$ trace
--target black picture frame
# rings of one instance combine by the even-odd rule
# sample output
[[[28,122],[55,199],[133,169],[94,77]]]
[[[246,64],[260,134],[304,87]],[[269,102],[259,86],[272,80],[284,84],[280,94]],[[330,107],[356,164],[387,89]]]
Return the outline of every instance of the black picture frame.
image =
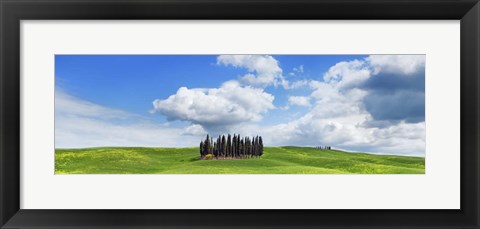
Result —
[[[0,0],[1,27],[0,52],[0,164],[0,228],[143,228],[152,227],[175,228],[479,228],[479,130],[479,103],[480,7],[477,0],[308,0],[126,0],[112,1],[108,0]],[[461,20],[461,210],[253,210],[28,210],[20,209],[20,20],[94,20],[196,19],[271,19],[294,20],[316,19],[345,20]],[[211,220],[213,215],[221,216]]]

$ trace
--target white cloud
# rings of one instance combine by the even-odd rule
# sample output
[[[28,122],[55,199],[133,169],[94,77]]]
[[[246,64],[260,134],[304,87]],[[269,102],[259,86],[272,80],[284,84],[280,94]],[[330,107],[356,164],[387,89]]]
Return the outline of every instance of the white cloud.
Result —
[[[309,86],[314,89],[311,95],[317,102],[310,112],[300,119],[276,128],[274,131],[297,129],[291,134],[290,141],[297,142],[312,143],[319,139],[324,144],[354,150],[392,154],[415,155],[423,156],[425,152],[425,122],[409,123],[401,122],[383,127],[373,127],[366,124],[374,120],[372,116],[365,108],[363,101],[369,92],[357,87],[373,76],[380,73],[393,73],[403,75],[412,74],[424,64],[422,56],[394,56],[383,55],[379,56],[370,56],[364,59],[338,63],[329,69],[324,75],[325,82],[311,81]],[[282,135],[289,136],[288,132]],[[309,131],[304,130],[309,127]]]
[[[132,146],[155,147],[167,147],[196,146],[198,142],[198,137],[182,135],[183,131],[181,128],[172,128],[164,124],[160,124],[137,115],[128,113],[123,111],[102,106],[80,99],[57,90],[55,96],[55,148],[78,148],[108,146]]]
[[[369,67],[365,61],[359,60],[354,60],[352,61],[344,62],[340,62],[333,66],[329,68],[329,70],[325,73],[323,77],[324,81],[336,86],[341,89],[353,87],[359,84],[364,82],[371,77],[371,71]]]
[[[105,107],[75,98],[64,93],[56,93],[56,147],[115,146],[197,146],[198,138],[208,133],[212,134],[220,129],[245,135],[262,135],[266,145],[299,145],[304,146],[324,145],[351,150],[379,153],[425,156],[425,122],[409,123],[402,121],[385,125],[369,125],[375,120],[365,107],[364,98],[369,95],[369,91],[358,86],[380,73],[391,73],[410,76],[423,69],[425,64],[425,56],[390,56],[380,55],[370,56],[365,59],[341,62],[331,67],[323,76],[324,82],[313,80],[301,80],[290,82],[284,79],[278,62],[271,56],[230,55],[217,57],[217,64],[246,68],[249,72],[241,77],[242,85],[236,81],[228,81],[218,88],[179,88],[177,92],[167,98],[153,101],[153,111],[164,115],[172,120],[188,121],[190,125],[183,128],[174,128],[153,122],[120,110]],[[282,109],[286,112],[291,105],[310,107],[308,112],[294,116],[289,113],[282,113],[286,116],[298,117],[286,122],[272,125],[264,125],[260,122],[269,111],[275,108],[273,104],[274,96],[266,92],[262,87],[279,84],[286,89],[311,88],[312,92],[309,96],[289,96],[287,106]]]
[[[382,73],[388,73],[398,75],[409,76],[414,74],[421,70],[424,70],[425,64],[425,55],[370,55],[364,59],[340,62],[330,68],[323,76],[324,81],[336,86],[340,89],[348,89],[360,85],[373,76]]]
[[[203,136],[207,134],[207,132],[201,125],[195,124],[193,124],[185,128],[184,129],[183,134],[188,135],[199,136]]]
[[[409,123],[402,121],[381,126],[373,126],[368,124],[375,120],[364,106],[364,99],[370,91],[357,87],[380,72],[387,73],[393,70],[395,74],[408,77],[408,74],[414,74],[422,63],[421,58],[415,57],[410,61],[392,58],[393,64],[386,64],[373,57],[369,57],[365,59],[341,62],[331,67],[324,75],[325,82],[312,80],[308,81],[299,81],[298,87],[308,86],[313,89],[309,102],[312,106],[310,110],[301,117],[288,122],[270,126],[260,126],[251,125],[243,126],[242,133],[247,134],[260,134],[264,137],[266,145],[327,145],[348,150],[388,154],[425,156],[425,122]],[[396,69],[389,65],[395,65],[395,61],[400,64],[409,63],[417,67],[408,66],[402,70]],[[289,83],[291,88],[294,83]],[[373,65],[369,62],[373,60]]]
[[[108,108],[80,99],[63,92],[62,90],[57,89],[55,95],[55,113],[60,114],[80,116],[89,117],[96,117],[100,119],[110,119],[114,118],[123,119],[127,118],[132,115],[120,110]]]
[[[298,80],[296,81],[291,81],[293,82],[286,81],[282,83],[283,87],[288,90],[289,89],[298,89],[304,87],[309,86],[311,82],[310,80]]]
[[[288,123],[267,127],[257,127],[257,130],[261,131],[261,135],[264,136],[265,144],[272,145],[300,145],[304,146],[327,145],[337,148],[356,151],[387,154],[425,156],[425,123],[402,123],[386,128],[370,128],[359,125],[364,117],[360,115],[356,117],[352,116],[347,119],[317,119],[308,114],[297,120]]]
[[[371,55],[365,59],[373,68],[375,74],[379,72],[390,73],[398,74],[411,75],[421,70],[423,71],[425,66],[425,55]]]
[[[291,105],[303,106],[307,107],[311,106],[310,101],[310,97],[302,96],[290,96],[288,99],[288,104]]]
[[[293,70],[299,73],[303,73],[304,71],[304,67],[305,66],[301,65],[297,68],[294,68]]]
[[[329,145],[340,148],[361,151],[379,153],[425,156],[425,122],[413,123],[400,122],[382,127],[374,127],[367,124],[374,120],[372,115],[366,110],[362,100],[370,93],[357,87],[380,72],[387,73],[394,71],[394,73],[403,75],[412,74],[424,63],[420,57],[415,56],[409,61],[407,57],[371,56],[364,59],[337,63],[324,74],[324,82],[312,80],[298,85],[302,86],[307,85],[314,90],[310,95],[313,100],[314,104],[310,110],[300,118],[289,122],[267,127],[250,128],[253,130],[257,129],[263,131],[266,144],[277,145]],[[388,60],[394,63],[387,64]]]
[[[295,67],[291,70],[293,71],[288,74],[292,76],[293,76],[297,73],[301,73],[300,74],[304,72],[304,67],[305,66],[301,65],[297,67]]]
[[[288,122],[271,126],[258,127],[252,126],[244,128],[243,132],[246,134],[260,134],[264,137],[266,145],[300,145],[304,146],[327,145],[334,147],[348,150],[387,154],[425,156],[425,122],[409,123],[401,122],[384,127],[373,127],[366,124],[374,119],[365,109],[362,102],[362,98],[367,95],[367,92],[356,88],[343,92],[339,90],[333,85],[316,81],[311,84],[316,89],[312,92],[311,97],[315,102],[311,110],[299,118]]]
[[[271,109],[276,108],[273,104],[274,96],[263,91],[263,89],[246,86],[242,86],[236,81],[226,81],[220,88],[198,89],[189,89],[185,87],[181,87],[176,94],[169,96],[166,100],[158,99],[153,102],[153,106],[155,111],[164,115],[173,120],[189,121],[195,124],[199,124],[203,127],[207,129],[217,128],[222,126],[235,125],[244,122],[254,122],[262,120],[262,115]]]
[[[267,55],[221,55],[217,57],[217,64],[230,65],[235,67],[246,68],[250,72],[239,78],[242,83],[256,87],[266,87],[272,85],[277,85],[283,81],[282,71],[277,60],[271,56]]]

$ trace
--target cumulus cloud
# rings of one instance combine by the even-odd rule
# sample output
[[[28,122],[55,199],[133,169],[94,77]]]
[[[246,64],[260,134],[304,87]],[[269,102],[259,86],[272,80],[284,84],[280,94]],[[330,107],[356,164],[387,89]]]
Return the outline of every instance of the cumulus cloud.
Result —
[[[365,59],[373,68],[375,73],[381,72],[386,73],[400,74],[407,75],[412,75],[420,71],[424,71],[425,65],[425,55],[371,55]]]
[[[375,121],[399,122],[403,121],[412,123],[425,121],[425,55],[376,55],[366,58],[372,67],[372,76],[359,87],[368,90],[369,94],[365,97],[364,102],[366,108],[372,115]]]
[[[250,127],[251,131],[261,131],[265,138],[265,143],[271,145],[305,145],[309,146],[322,145],[329,145],[337,148],[354,151],[388,154],[423,156],[425,155],[425,122],[409,123],[405,121],[392,122],[388,122],[388,125],[369,125],[375,120],[364,104],[364,100],[368,95],[368,91],[356,88],[345,91],[340,90],[334,85],[324,82],[312,81],[312,87],[315,88],[311,95],[315,103],[309,111],[301,117],[286,123],[263,127]]]
[[[365,61],[359,60],[354,60],[352,61],[344,62],[340,62],[333,66],[325,73],[323,77],[324,81],[336,86],[340,89],[350,88],[358,85],[364,82],[371,77],[371,71],[368,65]]]
[[[395,90],[390,92],[373,90],[365,97],[364,102],[366,110],[372,115],[375,121],[387,121],[394,122],[403,121],[411,123],[422,122],[425,120],[425,95],[423,91],[405,90]]]
[[[415,76],[419,74],[424,74],[425,62],[425,55],[370,55],[364,59],[340,62],[329,68],[329,69],[323,76],[324,81],[335,85],[341,89],[342,88],[358,86],[368,80],[373,76],[383,74],[383,75],[406,76]]]
[[[208,133],[201,125],[195,124],[191,124],[193,125],[188,126],[185,128],[184,129],[183,134],[186,135],[199,136],[203,136],[207,134]]]
[[[154,111],[166,116],[171,120],[177,120],[188,121],[194,124],[198,124],[208,130],[218,129],[226,126],[239,124],[245,122],[253,122],[260,121],[264,113],[271,109],[276,108],[273,104],[274,96],[266,92],[262,89],[248,86],[242,86],[236,81],[227,81],[219,88],[197,89],[189,89],[185,87],[179,88],[176,94],[169,96],[166,100],[158,99],[153,102]]]
[[[241,77],[240,76],[240,81],[245,84],[256,87],[266,87],[271,85],[275,85],[281,84],[284,80],[282,75],[282,71],[277,60],[271,56],[267,55],[221,55],[217,57],[217,64],[221,64],[226,66],[230,66],[242,68],[247,68],[248,73]]]
[[[310,97],[304,96],[290,96],[288,99],[288,104],[290,105],[303,106],[307,107],[311,106],[310,101]]]
[[[186,121],[192,124],[179,132],[184,135],[199,136],[207,133],[229,132],[233,131],[245,135],[263,135],[266,145],[329,145],[346,150],[393,154],[425,156],[424,87],[424,74],[425,56],[371,56],[361,59],[340,62],[334,65],[322,76],[324,80],[301,80],[290,82],[282,78],[280,65],[272,56],[220,56],[217,60],[218,64],[246,68],[249,72],[240,78],[240,82],[230,80],[218,88],[181,88],[174,94],[165,99],[158,99],[153,102],[155,112],[165,115],[168,119]],[[272,125],[263,125],[260,121],[271,110],[275,108],[273,104],[274,96],[266,92],[264,86],[281,84],[286,89],[306,88],[311,90],[310,96],[291,96],[287,98],[287,106],[282,110],[287,111],[290,105],[308,107],[308,112],[299,114],[289,121]]]
[[[364,152],[401,155],[425,156],[425,123],[406,123],[402,122],[387,128],[371,127],[366,127],[358,124],[365,117],[361,116],[353,116],[346,119],[316,119],[308,115],[297,120],[283,124],[267,127],[259,128],[265,138],[265,143],[269,145],[300,145],[305,146],[328,145],[341,149]]]
[[[340,62],[332,66],[321,76],[321,80],[306,79],[288,82],[282,75],[282,70],[277,60],[269,55],[224,55],[217,58],[217,64],[247,69],[246,74],[242,75],[238,81],[227,81],[218,88],[179,88],[176,93],[164,98],[153,101],[153,112],[164,115],[169,121],[180,120],[180,127],[155,122],[144,117],[82,100],[57,89],[55,101],[55,144],[57,148],[112,146],[138,146],[173,147],[196,146],[199,138],[207,133],[211,134],[233,132],[245,135],[262,135],[265,145],[296,145],[303,146],[328,145],[347,150],[380,153],[425,156],[425,55],[373,55],[360,59]],[[275,96],[269,93],[277,88],[265,88],[272,85],[281,85],[285,89],[301,89],[302,93],[309,92],[308,96],[288,96],[285,109],[276,109],[274,116],[268,116],[270,111],[275,109],[274,102]],[[307,108],[300,111],[288,110],[289,106],[301,106]],[[303,65],[291,70],[295,73],[303,73]],[[267,122],[260,122],[267,117],[275,120]],[[283,115],[282,119],[275,119],[278,115]]]
[[[366,110],[372,114],[374,121],[384,121],[385,125],[390,122],[397,123],[401,121],[412,122],[424,122],[425,108],[425,55],[372,55],[363,59],[340,62],[330,68],[323,76],[324,81],[339,90],[348,92],[352,88],[360,89],[368,92],[364,97],[364,103]]]
[[[323,76],[324,81],[311,80],[307,82],[302,82],[301,86],[307,85],[313,89],[310,101],[312,108],[300,118],[277,125],[259,128],[250,128],[262,130],[265,137],[265,143],[273,145],[330,145],[347,150],[391,154],[425,156],[424,90],[424,56],[370,56],[364,59],[340,62],[330,68]]]

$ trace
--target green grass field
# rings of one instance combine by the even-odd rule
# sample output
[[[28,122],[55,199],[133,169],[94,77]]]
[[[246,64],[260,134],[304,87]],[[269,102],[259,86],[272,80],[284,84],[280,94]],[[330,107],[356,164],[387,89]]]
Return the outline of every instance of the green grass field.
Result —
[[[421,157],[390,156],[359,153],[352,153],[335,150],[321,150],[304,147],[265,147],[263,156],[259,158],[236,160],[198,160],[199,155],[198,148],[144,148],[117,147],[113,148],[58,149],[55,153],[55,174],[62,174],[350,174],[425,174],[425,159]]]

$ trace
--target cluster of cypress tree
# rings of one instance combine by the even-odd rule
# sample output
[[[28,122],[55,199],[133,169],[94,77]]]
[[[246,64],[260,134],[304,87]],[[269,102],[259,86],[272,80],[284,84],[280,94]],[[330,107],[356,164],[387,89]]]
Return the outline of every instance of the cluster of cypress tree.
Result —
[[[259,157],[263,155],[263,141],[261,136],[257,136],[252,138],[247,137],[241,138],[240,135],[233,135],[233,138],[229,133],[227,136],[223,135],[218,137],[215,141],[207,134],[206,139],[200,142],[200,151],[201,159],[205,159],[209,154],[211,158],[220,159],[232,158],[241,159],[246,158]]]

